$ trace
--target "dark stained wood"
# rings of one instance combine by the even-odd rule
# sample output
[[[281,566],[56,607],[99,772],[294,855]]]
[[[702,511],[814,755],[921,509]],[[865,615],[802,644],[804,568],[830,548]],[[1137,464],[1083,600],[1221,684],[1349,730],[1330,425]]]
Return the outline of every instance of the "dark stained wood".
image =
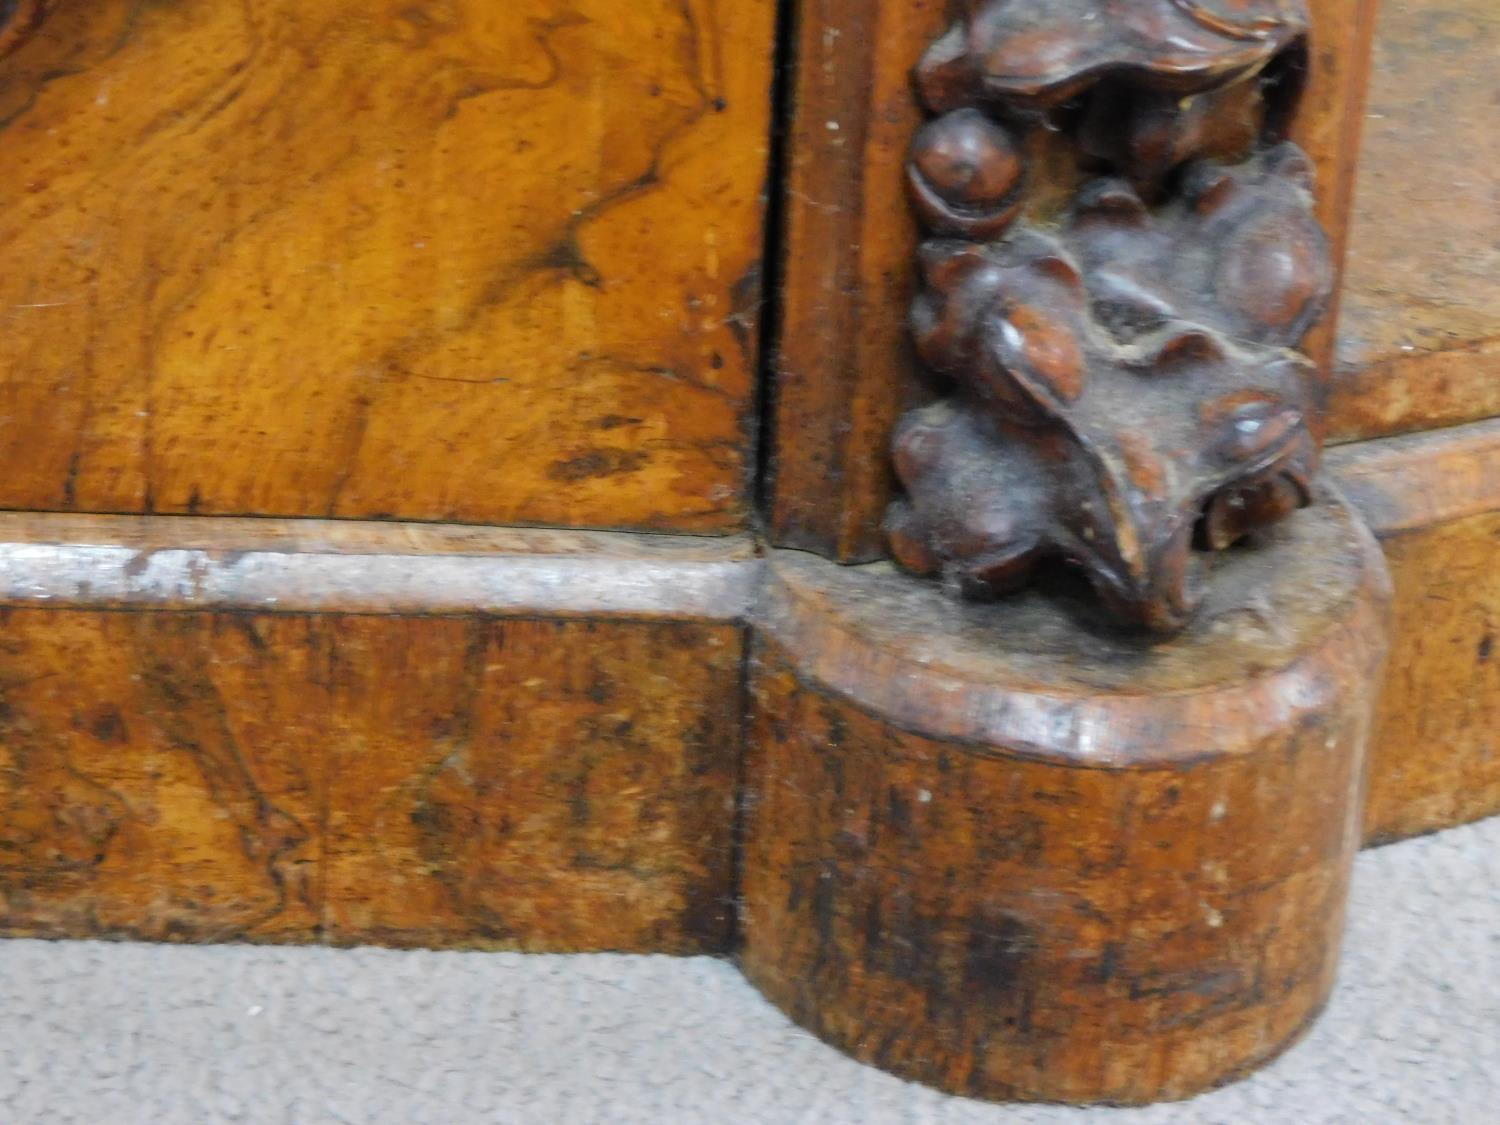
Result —
[[[1468,822],[1500,811],[1500,562],[1500,420],[1435,432],[1338,447],[1330,456],[1331,473],[1363,513],[1383,543],[1396,589],[1393,643],[1372,742],[1366,829],[1370,842],[1381,843]]]
[[[39,27],[50,9],[56,4],[57,0],[9,0],[0,11],[0,59],[11,53],[27,42]]]
[[[1313,21],[1304,107],[1292,124],[1291,139],[1311,155],[1320,175],[1316,214],[1330,238],[1338,279],[1327,313],[1306,339],[1304,348],[1318,363],[1327,379],[1333,369],[1353,210],[1357,196],[1356,183],[1361,161],[1377,14],[1387,0],[1309,0]]]
[[[775,379],[768,496],[771,539],[778,545],[814,550],[835,558],[862,562],[885,554],[879,523],[892,481],[886,450],[892,425],[915,390],[905,316],[916,283],[910,256],[918,238],[900,169],[922,116],[912,96],[909,73],[927,44],[946,25],[946,0],[914,0],[894,4],[871,0],[806,0],[797,7],[791,116],[786,174],[780,346],[772,361]]]
[[[894,483],[885,457],[899,413],[923,397],[905,326],[905,309],[916,286],[911,263],[917,235],[896,169],[921,123],[905,75],[948,24],[948,6],[939,3],[881,4],[871,0],[817,0],[801,6],[790,140],[781,347],[777,358],[769,529],[776,544],[813,550],[843,561],[865,561],[885,554],[879,526]],[[1312,47],[1306,102],[1292,137],[1311,154],[1323,183],[1319,214],[1332,235],[1335,262],[1343,246],[1374,0],[1320,0],[1312,4]],[[1061,175],[1055,156],[1043,150],[1032,188],[1040,199],[1052,198],[1046,183]],[[1310,351],[1321,360],[1328,352],[1327,333],[1309,338]]]
[[[1197,607],[1208,551],[1225,550],[1308,503],[1319,457],[1317,368],[1295,349],[1324,313],[1332,285],[1327,238],[1314,219],[1314,174],[1306,154],[1284,138],[1300,100],[1310,30],[1303,4],[1253,0],[1232,10],[1153,0],[1122,8],[1100,0],[1061,7],[1024,0],[985,0],[964,6],[915,69],[917,92],[933,119],[915,133],[907,166],[913,204],[930,238],[919,249],[924,282],[910,319],[917,354],[944,392],[938,402],[907,412],[895,432],[893,457],[902,492],[886,513],[889,546],[900,565],[979,601],[1005,595],[1062,559],[1082,569],[1117,620],[1162,633],[1181,629]],[[1075,183],[1060,182],[1034,157],[1045,148],[1074,151]]]
[[[1359,842],[1364,751],[1385,637],[1386,583],[1377,550],[1346,510],[1324,504],[1276,529],[1277,544],[1225,560],[1199,622],[1178,638],[1153,645],[1090,629],[1043,595],[1028,591],[993,607],[955,607],[881,563],[856,570],[785,552],[770,559],[771,595],[751,674],[754,717],[747,746],[743,969],[795,1020],[862,1060],[954,1092],[991,1098],[1132,1103],[1186,1096],[1241,1074],[1284,1049],[1320,1010],[1332,985],[1350,867]]]
[[[752,455],[754,350],[773,51],[773,0],[441,0],[373,5],[353,0],[274,0],[247,5],[211,1],[61,0],[39,29],[1,62],[0,247],[14,267],[1,277],[0,506],[52,510],[390,518],[723,532],[745,526]]]
[[[1336,373],[1330,405],[1331,434],[1337,441],[1432,428],[1500,415],[1500,142],[1493,124],[1500,99],[1500,9],[1490,0],[1382,0],[1370,105],[1355,205]]]

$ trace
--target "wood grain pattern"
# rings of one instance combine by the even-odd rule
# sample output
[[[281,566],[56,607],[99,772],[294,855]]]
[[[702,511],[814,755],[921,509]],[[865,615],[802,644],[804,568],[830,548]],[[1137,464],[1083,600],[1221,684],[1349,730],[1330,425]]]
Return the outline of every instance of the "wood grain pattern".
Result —
[[[1386,0],[1381,6],[1369,116],[1361,161],[1330,417],[1332,436],[1342,440],[1437,427],[1500,415],[1500,142],[1493,126],[1500,95],[1500,10],[1489,0]]]
[[[317,940],[686,949],[719,922],[731,767],[738,712],[738,625],[764,565],[741,540],[336,522],[8,514],[0,518],[0,824],[4,932],[188,939]],[[1396,581],[1396,635],[1372,756],[1368,834],[1378,842],[1500,811],[1494,740],[1500,699],[1493,634],[1500,634],[1500,574],[1493,565],[1500,505],[1500,422],[1340,448],[1331,455],[1332,474],[1384,538]],[[962,621],[932,592],[933,607],[900,620],[866,600],[867,628],[909,627],[918,660],[885,668],[880,706],[947,740],[999,737],[1034,746],[1075,727],[1052,711],[1000,710],[963,669]],[[562,783],[613,790],[620,799],[587,802],[604,835],[575,824],[571,794],[537,806],[527,828],[502,831],[515,787],[530,799]],[[809,659],[825,682],[870,685],[879,663],[820,661],[826,638],[790,632],[784,616],[775,635]],[[1215,699],[1213,728],[1255,741],[1275,730],[1277,708]],[[1199,729],[1198,721],[1145,705],[1134,718],[1115,707],[1088,727],[1099,734]],[[515,566],[572,578],[527,612]],[[1015,669],[1048,667],[1049,634],[1030,626],[1017,638]],[[912,670],[959,669],[959,681],[932,698],[911,691]],[[461,810],[479,827],[440,862],[446,822]],[[615,701],[596,705],[580,685],[597,680],[616,686]],[[543,917],[539,889],[550,882],[568,896]],[[817,570],[817,560],[786,553],[771,565]],[[1268,621],[1265,608],[1247,603],[1234,613],[1240,622]],[[334,869],[348,889],[337,903],[324,895]],[[1265,632],[1261,660],[1277,663],[1276,633]],[[525,873],[503,884],[486,876],[498,868]],[[1177,673],[1192,677],[1206,665],[1196,654]],[[852,601],[816,595],[817,612]],[[487,621],[487,613],[528,614],[531,620]],[[624,734],[613,716],[634,710]]]
[[[0,9],[0,59],[17,49],[33,35],[56,0],[8,0]]]
[[[708,952],[724,950],[731,934],[730,842],[737,761],[740,630],[733,625],[503,620],[489,618],[11,609],[0,614],[0,933],[16,936],[360,942],[537,949]]]
[[[1371,528],[1382,536],[1420,530],[1467,517],[1500,511],[1500,418],[1442,430],[1349,444],[1330,451],[1327,462],[1330,476],[1357,507]]]
[[[1377,17],[1384,0],[1311,0],[1313,30],[1304,107],[1292,125],[1292,139],[1312,156],[1319,170],[1317,216],[1330,238],[1337,275],[1333,299],[1320,323],[1313,328],[1303,346],[1331,378],[1339,327],[1358,174],[1361,167]]]
[[[1393,642],[1372,741],[1366,831],[1369,842],[1387,842],[1500,814],[1500,562],[1500,420],[1440,431],[1353,444],[1336,449],[1329,458],[1332,474],[1381,538],[1395,587]]]
[[[1383,538],[1396,590],[1393,656],[1380,698],[1372,752],[1366,831],[1371,843],[1382,843],[1461,824],[1500,813],[1500,510]]]
[[[684,953],[724,951],[733,931],[731,837],[738,765],[740,633],[733,627],[650,625],[623,627],[546,621],[430,623],[421,635],[367,618],[340,628],[335,712],[345,721],[331,755],[327,850],[328,937],[335,942],[503,947],[536,950],[621,950]]]
[[[796,679],[772,659],[757,679],[758,724],[752,733],[752,826],[747,853],[745,974],[795,1020],[864,1061],[955,1093],[1007,1100],[1134,1103],[1182,1097],[1250,1070],[1284,1048],[1322,1008],[1333,982],[1348,870],[1357,847],[1357,733],[1326,724],[1301,732],[1260,756],[1188,770],[1122,775],[999,760],[974,748],[910,734]]]
[[[1181,638],[1149,644],[1107,632],[1075,605],[1026,593],[994,607],[933,612],[930,591],[905,579],[889,584],[885,565],[851,569],[804,557],[770,560],[774,598],[751,670],[754,719],[747,746],[743,969],[792,1018],[860,1059],[956,1093],[1006,1099],[1133,1103],[1183,1097],[1243,1073],[1283,1049],[1317,1013],[1331,990],[1350,866],[1359,843],[1364,752],[1384,646],[1387,588],[1375,544],[1328,504],[1290,519],[1270,570],[1217,575],[1222,598]],[[1310,553],[1317,561],[1305,569],[1287,564]]]
[[[897,4],[866,0],[808,0],[798,6],[786,171],[780,341],[774,363],[775,401],[768,497],[771,539],[780,546],[814,550],[845,561],[867,561],[885,553],[878,523],[893,482],[886,451],[892,425],[916,391],[905,316],[916,285],[910,258],[918,238],[901,170],[909,143],[923,117],[912,95],[909,74],[922,52],[946,24],[944,0],[913,0]]]
[[[37,33],[1,63],[0,245],[13,266],[1,279],[0,506],[54,510],[366,517],[720,531],[744,524],[772,49],[771,1],[421,0],[405,3],[61,0]]]
[[[775,545],[812,550],[846,562],[868,561],[885,555],[880,523],[894,484],[886,453],[899,414],[928,395],[917,377],[905,317],[917,281],[911,263],[917,239],[900,166],[922,117],[912,97],[908,72],[948,24],[948,6],[936,0],[892,4],[869,0],[812,0],[800,6],[787,179],[781,341],[775,361],[776,395],[769,497],[770,536]],[[1322,182],[1319,212],[1340,254],[1350,198],[1375,0],[1314,0],[1314,49],[1305,106],[1292,135],[1312,156]],[[1310,338],[1308,348],[1321,361],[1332,348],[1326,329]]]
[[[326,766],[317,750],[328,736],[327,715],[317,699],[326,668],[328,640],[305,619],[94,613],[0,609],[0,810],[0,932],[8,936],[119,937],[154,940],[307,940],[317,932],[322,906],[320,821]]]

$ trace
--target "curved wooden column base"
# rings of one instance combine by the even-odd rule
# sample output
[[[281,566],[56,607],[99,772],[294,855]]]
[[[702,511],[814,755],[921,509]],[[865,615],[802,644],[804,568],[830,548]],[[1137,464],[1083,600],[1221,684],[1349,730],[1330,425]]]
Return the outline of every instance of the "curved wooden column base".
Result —
[[[1132,1103],[1184,1097],[1245,1073],[1285,1049],[1323,1006],[1333,981],[1351,863],[1359,844],[1365,745],[1387,635],[1388,581],[1375,543],[1345,504],[1328,496],[1269,535],[1261,550],[1233,552],[1218,566],[1203,614],[1185,635],[1153,643],[1095,629],[1066,591],[1032,592],[989,606],[963,605],[883,564],[847,569],[792,551],[772,555],[754,665],[743,882],[743,969],[794,1020],[860,1059],[955,1093],[999,1099]]]

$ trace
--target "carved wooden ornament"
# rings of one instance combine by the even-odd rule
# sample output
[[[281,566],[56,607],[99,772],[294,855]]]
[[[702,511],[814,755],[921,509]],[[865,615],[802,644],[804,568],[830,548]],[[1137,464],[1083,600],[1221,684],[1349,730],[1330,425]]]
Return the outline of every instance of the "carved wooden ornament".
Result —
[[[907,170],[915,210],[932,237],[921,248],[922,289],[911,315],[917,350],[943,397],[905,416],[895,437],[895,468],[904,491],[886,518],[894,555],[913,572],[943,576],[969,597],[996,597],[1027,581],[1042,560],[1064,560],[1083,571],[1117,619],[1160,632],[1181,629],[1197,605],[1208,557],[1308,503],[1318,462],[1316,370],[1296,348],[1324,311],[1333,284],[1328,241],[1314,218],[1312,164],[1284,135],[1300,90],[1308,27],[1302,0],[966,0],[957,22],[916,69],[918,94],[934,116],[916,135]]]

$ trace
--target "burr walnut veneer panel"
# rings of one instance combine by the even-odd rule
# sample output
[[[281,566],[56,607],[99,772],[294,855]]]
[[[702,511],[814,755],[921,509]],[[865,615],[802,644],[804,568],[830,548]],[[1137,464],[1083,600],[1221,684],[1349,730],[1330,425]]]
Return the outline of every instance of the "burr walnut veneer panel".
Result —
[[[249,4],[209,0],[59,0],[33,36],[0,62],[0,248],[11,265],[0,278],[0,506],[26,509],[363,517],[721,531],[744,523],[752,444],[753,329],[769,119],[773,0],[270,0]]]
[[[663,544],[610,535],[536,536],[434,529],[169,518],[7,517],[0,581],[0,935],[188,940],[328,941],[540,949],[709,952],[726,950],[732,935],[732,840],[739,734],[746,553],[729,539]],[[571,610],[528,595],[548,587],[587,587]]]

